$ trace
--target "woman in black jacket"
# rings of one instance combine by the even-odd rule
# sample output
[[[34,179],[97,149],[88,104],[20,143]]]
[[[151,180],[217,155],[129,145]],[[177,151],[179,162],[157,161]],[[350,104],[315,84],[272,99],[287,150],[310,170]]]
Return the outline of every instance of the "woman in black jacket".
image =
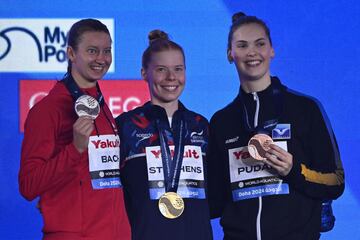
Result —
[[[254,16],[247,16],[241,12],[233,15],[233,22],[229,32],[227,56],[230,62],[235,64],[241,85],[237,96],[229,105],[215,113],[210,122],[210,146],[208,164],[208,179],[210,210],[212,218],[220,217],[226,240],[278,239],[294,240],[319,239],[320,235],[321,209],[322,201],[339,197],[344,189],[344,175],[334,134],[318,101],[290,90],[280,82],[279,78],[270,76],[270,63],[274,55],[269,29],[263,21]]]

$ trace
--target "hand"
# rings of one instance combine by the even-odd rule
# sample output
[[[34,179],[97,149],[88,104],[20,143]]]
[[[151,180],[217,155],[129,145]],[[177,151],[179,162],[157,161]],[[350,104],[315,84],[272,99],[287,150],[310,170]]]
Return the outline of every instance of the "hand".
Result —
[[[73,143],[76,148],[79,152],[80,153],[84,152],[87,148],[88,147],[89,137],[94,129],[94,121],[92,118],[88,117],[79,117],[73,125]]]
[[[265,155],[266,159],[264,161],[267,165],[271,166],[274,169],[282,176],[287,176],[291,170],[293,165],[293,155],[288,152],[284,150],[280,147],[274,144],[269,145],[270,148]]]

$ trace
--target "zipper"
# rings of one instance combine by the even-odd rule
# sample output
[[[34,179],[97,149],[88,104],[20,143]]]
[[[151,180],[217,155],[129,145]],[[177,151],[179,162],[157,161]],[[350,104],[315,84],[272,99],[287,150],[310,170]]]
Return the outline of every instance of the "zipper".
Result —
[[[256,234],[257,240],[261,240],[261,221],[262,203],[262,196],[258,197],[259,206],[258,207],[258,211],[256,219]],[[253,99],[256,103],[256,108],[254,116],[254,123],[253,121],[254,128],[256,128],[258,124],[258,118],[259,114],[260,104],[259,98],[256,92],[253,92],[252,95],[253,95]]]

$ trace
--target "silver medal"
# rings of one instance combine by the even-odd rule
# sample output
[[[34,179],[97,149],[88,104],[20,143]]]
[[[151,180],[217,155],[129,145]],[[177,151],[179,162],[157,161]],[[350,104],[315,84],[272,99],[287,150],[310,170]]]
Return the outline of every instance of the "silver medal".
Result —
[[[87,95],[82,95],[76,100],[75,105],[75,111],[79,117],[83,116],[87,116],[93,118],[91,119],[96,119],[100,112],[100,106],[98,102],[94,97]]]

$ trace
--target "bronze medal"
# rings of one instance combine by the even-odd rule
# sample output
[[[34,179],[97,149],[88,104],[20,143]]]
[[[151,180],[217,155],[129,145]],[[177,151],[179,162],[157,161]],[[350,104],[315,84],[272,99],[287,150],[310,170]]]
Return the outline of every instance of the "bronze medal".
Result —
[[[256,134],[249,140],[248,145],[248,149],[250,156],[257,160],[264,160],[266,159],[265,155],[268,150],[270,149],[269,146],[269,145],[273,143],[273,141],[271,137],[265,134]]]
[[[173,219],[179,217],[183,213],[184,209],[184,202],[183,200],[177,193],[173,192],[166,192],[159,198],[158,205],[160,211],[163,216],[169,219]]]
[[[83,116],[87,116],[93,118],[91,119],[96,119],[100,112],[100,106],[98,102],[94,97],[87,95],[82,95],[76,100],[75,105],[75,110],[77,114],[79,117]]]

